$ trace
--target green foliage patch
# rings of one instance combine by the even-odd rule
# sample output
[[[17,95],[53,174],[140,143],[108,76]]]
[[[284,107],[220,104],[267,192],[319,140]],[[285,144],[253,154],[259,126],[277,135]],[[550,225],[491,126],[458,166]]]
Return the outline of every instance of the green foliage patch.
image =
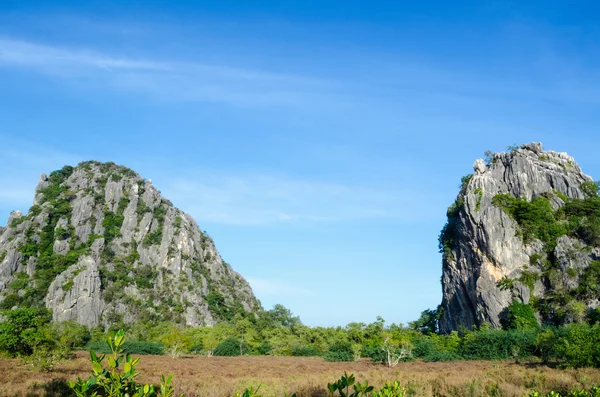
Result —
[[[230,356],[230,357],[242,355],[244,350],[248,350],[247,346],[245,346],[243,342],[235,338],[228,338],[221,342],[213,352],[213,355],[218,356]]]
[[[536,197],[529,201],[520,198],[516,198],[508,194],[501,195],[497,195],[492,199],[492,203],[501,208],[517,222],[520,228],[519,231],[525,243],[528,243],[537,238],[543,242],[548,252],[553,251],[556,245],[556,241],[560,236],[565,235],[567,231],[563,224],[557,221],[554,215],[554,211],[550,205],[547,197]]]
[[[165,351],[164,346],[161,342],[151,341],[125,341],[122,346],[123,352],[127,354],[148,355],[164,355]],[[108,354],[111,352],[109,343],[105,340],[95,340],[88,343],[87,350],[99,353]]]

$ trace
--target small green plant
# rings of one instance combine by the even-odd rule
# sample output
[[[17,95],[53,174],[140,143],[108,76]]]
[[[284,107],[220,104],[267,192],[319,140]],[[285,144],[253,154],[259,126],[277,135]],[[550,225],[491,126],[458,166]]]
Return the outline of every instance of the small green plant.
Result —
[[[508,151],[512,154],[516,153],[521,147],[520,145],[514,144],[513,145],[509,145],[507,148]]]
[[[506,290],[510,291],[515,288],[514,280],[511,279],[506,276],[504,276],[501,280],[496,283],[497,287],[502,290]]]
[[[336,396],[336,391],[339,397],[353,397],[366,396],[373,391],[374,387],[369,385],[367,380],[362,384],[358,382],[355,382],[355,378],[353,374],[348,375],[345,371],[344,374],[338,381],[332,383],[328,383],[327,387],[329,392],[330,397]],[[353,392],[350,392],[350,388],[352,385]]]
[[[90,353],[92,368],[92,374],[86,381],[78,377],[77,381],[69,381],[67,386],[75,392],[77,397],[113,396],[118,397],[172,397],[175,389],[171,386],[172,374],[167,377],[161,374],[161,382],[157,391],[154,385],[137,385],[135,378],[139,375],[136,371],[136,367],[140,360],[139,358],[133,359],[130,354],[123,354],[122,347],[125,341],[124,332],[120,329],[113,338],[108,338],[108,343],[112,353],[108,357],[104,354],[97,355],[92,349]],[[103,362],[106,357],[108,366],[104,367]]]
[[[402,387],[398,381],[392,382],[388,382],[378,391],[373,393],[373,397],[404,397],[406,394],[406,388]]]
[[[260,390],[260,384],[256,389],[248,388],[247,388],[242,392],[237,392],[235,395],[235,397],[262,397],[262,395],[258,394],[259,388]]]
[[[477,196],[476,209],[477,212],[480,211],[482,198],[483,198],[483,192],[481,188],[476,188],[474,191],[474,192]]]
[[[66,347],[50,347],[45,345],[35,347],[31,355],[22,357],[23,363],[37,371],[44,372],[51,372],[56,365],[70,356],[70,350]]]

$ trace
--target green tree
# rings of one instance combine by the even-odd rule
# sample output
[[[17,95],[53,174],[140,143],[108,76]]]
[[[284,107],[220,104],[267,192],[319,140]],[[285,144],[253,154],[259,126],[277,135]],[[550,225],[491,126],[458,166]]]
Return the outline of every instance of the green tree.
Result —
[[[89,329],[83,325],[71,320],[69,321],[60,322],[53,324],[51,328],[53,337],[60,345],[70,349],[79,348],[85,346],[90,341],[91,337]]]
[[[51,319],[51,313],[45,309],[38,309],[28,308],[3,311],[1,315],[5,316],[5,320],[0,323],[0,350],[11,356],[28,356],[32,354],[35,349],[44,345],[48,346],[54,344],[47,327]]]
[[[441,305],[435,310],[428,309],[422,312],[420,318],[413,322],[409,323],[409,326],[413,329],[418,331],[424,334],[428,335],[437,333],[439,329],[439,320],[441,316],[442,310]]]
[[[507,309],[507,319],[501,320],[504,329],[513,329],[522,330],[535,329],[539,328],[539,325],[535,315],[533,307],[528,304],[522,303],[514,299],[511,305]]]
[[[276,304],[271,310],[265,311],[260,315],[260,319],[259,323],[264,327],[291,327],[296,326],[301,324],[300,318],[298,316],[294,316],[292,312],[280,304]]]
[[[179,326],[173,325],[169,332],[161,336],[160,340],[164,345],[168,354],[173,358],[177,358],[181,356],[182,353],[188,351],[192,343],[192,339],[189,334],[185,333]]]

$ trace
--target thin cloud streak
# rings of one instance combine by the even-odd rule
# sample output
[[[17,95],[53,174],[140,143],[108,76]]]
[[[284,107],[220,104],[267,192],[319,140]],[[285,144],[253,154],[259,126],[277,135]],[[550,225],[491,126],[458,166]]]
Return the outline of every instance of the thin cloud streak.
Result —
[[[331,86],[325,81],[302,76],[258,71],[244,68],[189,62],[167,62],[152,60],[140,60],[108,55],[97,51],[79,50],[0,38],[0,66],[26,69],[64,79],[71,84],[83,84],[88,88],[104,87],[109,86],[114,89],[133,93],[150,94],[156,99],[163,101],[206,101],[223,102],[241,106],[280,105],[297,105],[309,103],[326,95]]]
[[[439,197],[434,193],[392,188],[347,185],[322,181],[296,179],[278,176],[256,175],[200,175],[193,179],[179,179],[166,186],[162,191],[183,209],[195,216],[199,222],[203,222],[237,225],[256,225],[297,224],[367,220],[415,221],[417,218],[415,208],[422,206],[424,202],[439,201]],[[422,220],[424,215],[419,215],[418,219]]]
[[[422,191],[393,187],[399,185],[398,181],[381,182],[376,186],[337,183],[328,181],[294,178],[287,175],[230,173],[208,173],[200,171],[192,176],[185,175],[174,178],[163,175],[157,186],[174,205],[191,214],[201,224],[209,223],[240,226],[277,225],[299,226],[320,223],[331,223],[370,220],[415,221],[427,218],[419,208],[425,205],[443,205],[443,198],[434,192]],[[80,156],[10,140],[10,147],[28,147],[28,151],[0,148],[0,159],[3,163],[15,165],[11,172],[0,176],[0,208],[7,212],[18,209],[26,212],[33,198],[34,189],[41,172],[49,172],[68,164],[75,165],[84,158]]]

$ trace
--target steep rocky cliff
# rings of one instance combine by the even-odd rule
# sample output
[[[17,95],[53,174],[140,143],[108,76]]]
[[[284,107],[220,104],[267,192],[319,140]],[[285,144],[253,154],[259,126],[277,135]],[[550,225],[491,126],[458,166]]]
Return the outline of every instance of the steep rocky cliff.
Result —
[[[75,168],[68,166],[47,176],[43,174],[36,189],[34,202],[28,213],[12,212],[6,227],[0,229],[0,308],[10,308],[23,306],[46,307],[53,310],[54,321],[73,320],[88,326],[108,326],[121,321],[128,323],[139,321],[167,320],[191,326],[210,325],[231,317],[238,311],[250,312],[261,308],[247,282],[222,260],[210,237],[199,229],[193,218],[173,206],[152,184],[131,170],[111,163],[92,162],[81,163]]]
[[[507,153],[490,154],[487,160],[477,160],[474,165],[474,173],[463,178],[461,189],[456,201],[448,210],[448,221],[440,236],[440,249],[443,254],[442,301],[440,327],[442,332],[489,323],[494,327],[499,327],[508,307],[514,299],[531,304],[536,311],[540,322],[559,324],[583,320],[600,302],[600,200],[597,187],[590,177],[584,174],[573,158],[564,153],[544,151],[541,144],[533,143],[513,148]]]

